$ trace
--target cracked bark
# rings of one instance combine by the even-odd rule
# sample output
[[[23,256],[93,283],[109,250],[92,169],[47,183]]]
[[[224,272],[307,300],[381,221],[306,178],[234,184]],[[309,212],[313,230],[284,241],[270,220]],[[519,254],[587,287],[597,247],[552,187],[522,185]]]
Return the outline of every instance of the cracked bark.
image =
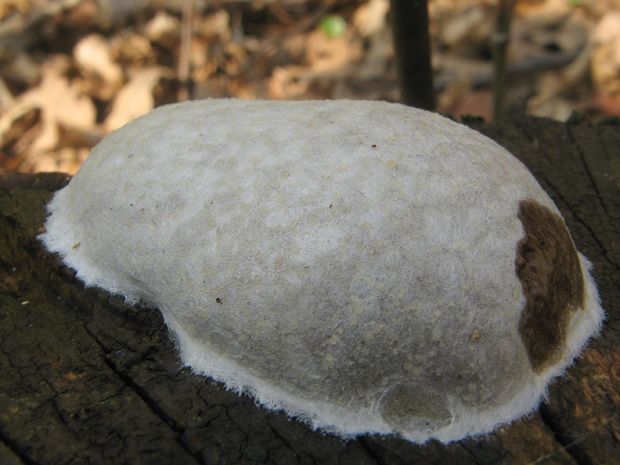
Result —
[[[469,439],[445,446],[433,441],[421,447],[394,437],[363,437],[345,442],[333,436],[310,431],[305,425],[257,407],[251,398],[228,392],[211,380],[193,374],[179,364],[178,356],[158,310],[127,306],[120,298],[96,289],[86,289],[55,257],[45,253],[35,238],[45,218],[44,205],[68,179],[60,174],[12,175],[0,179],[0,464],[110,463],[170,463],[207,464],[228,463],[453,464],[525,463],[592,464],[612,463],[620,454],[620,325],[620,126],[615,123],[566,125],[542,119],[526,118],[495,125],[472,120],[467,123],[499,142],[524,161],[562,211],[578,249],[593,261],[607,320],[604,331],[563,379],[552,384],[548,402],[537,412],[486,437]]]

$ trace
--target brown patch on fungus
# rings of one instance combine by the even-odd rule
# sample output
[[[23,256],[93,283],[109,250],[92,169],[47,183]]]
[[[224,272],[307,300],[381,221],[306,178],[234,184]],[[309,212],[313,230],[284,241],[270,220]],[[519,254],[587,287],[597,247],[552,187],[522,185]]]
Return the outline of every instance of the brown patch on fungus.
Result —
[[[526,304],[521,317],[519,331],[526,348],[531,364],[535,372],[541,372],[548,364],[557,360],[561,355],[565,340],[565,334],[570,314],[584,305],[584,280],[577,251],[562,218],[547,208],[532,200],[525,200],[520,203],[518,217],[523,225],[526,237],[517,243],[516,266],[516,273],[521,283],[526,299]]]

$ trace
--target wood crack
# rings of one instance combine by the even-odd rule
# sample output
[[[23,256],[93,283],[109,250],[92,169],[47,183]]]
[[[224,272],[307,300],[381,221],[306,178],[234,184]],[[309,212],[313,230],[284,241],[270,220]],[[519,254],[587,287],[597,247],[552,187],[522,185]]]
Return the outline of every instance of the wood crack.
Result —
[[[562,447],[575,461],[579,465],[594,465],[591,459],[584,450],[580,447],[580,443],[585,439],[585,436],[575,439],[569,432],[564,430],[558,421],[556,421],[549,407],[543,402],[539,408],[540,415],[543,421],[554,435],[555,439]]]
[[[85,330],[105,354],[103,361],[128,388],[137,395],[154,414],[164,423],[168,425],[175,434],[176,441],[187,453],[195,459],[197,464],[204,465],[205,463],[203,457],[191,448],[183,438],[186,429],[173,418],[159,405],[157,401],[150,396],[147,390],[134,381],[131,377],[118,368],[108,357],[109,351],[101,340],[84,324]]]
[[[4,433],[3,429],[0,429],[0,441],[16,456],[26,465],[39,465],[39,462],[33,459],[23,450],[19,447],[18,443],[10,438]]]

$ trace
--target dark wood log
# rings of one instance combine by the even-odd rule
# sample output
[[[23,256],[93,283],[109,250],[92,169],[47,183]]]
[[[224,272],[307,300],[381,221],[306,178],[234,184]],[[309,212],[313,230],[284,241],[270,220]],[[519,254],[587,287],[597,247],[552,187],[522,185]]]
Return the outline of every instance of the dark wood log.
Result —
[[[563,378],[553,383],[548,400],[538,412],[486,436],[445,445],[432,441],[421,447],[395,437],[362,437],[347,441],[311,430],[305,425],[257,406],[251,398],[229,392],[210,379],[195,375],[179,363],[178,354],[158,310],[128,306],[118,297],[94,288],[86,289],[56,257],[45,252],[36,238],[45,220],[45,204],[69,179],[62,174],[10,175],[0,178],[0,464],[139,463],[216,464],[220,463],[459,464],[507,463],[602,464],[617,463],[620,451],[620,122],[564,124],[542,119],[523,118],[498,126],[471,120],[466,123],[492,137],[525,162],[562,211],[579,250],[593,262],[607,319],[604,330]]]

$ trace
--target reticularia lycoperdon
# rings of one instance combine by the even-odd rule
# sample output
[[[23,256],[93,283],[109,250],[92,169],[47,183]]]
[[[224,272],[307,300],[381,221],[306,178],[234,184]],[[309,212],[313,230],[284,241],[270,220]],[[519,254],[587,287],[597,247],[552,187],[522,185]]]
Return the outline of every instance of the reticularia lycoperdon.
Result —
[[[561,374],[599,329],[603,316],[588,261],[577,252],[558,210],[525,167],[503,148],[475,131],[435,114],[395,104],[348,101],[272,102],[266,101],[206,100],[160,107],[105,137],[67,186],[53,196],[42,240],[48,250],[57,252],[85,283],[159,308],[177,342],[183,363],[237,391],[251,393],[263,406],[284,411],[321,429],[346,437],[367,433],[396,434],[420,444],[432,438],[447,442],[486,432],[535,410],[551,378]]]

